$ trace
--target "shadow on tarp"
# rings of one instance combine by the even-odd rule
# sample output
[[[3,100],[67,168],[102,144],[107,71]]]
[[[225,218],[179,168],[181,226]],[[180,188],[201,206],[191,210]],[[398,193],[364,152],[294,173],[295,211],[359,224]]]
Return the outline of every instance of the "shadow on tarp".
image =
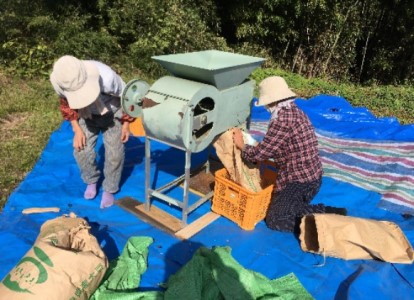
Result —
[[[126,143],[125,148],[125,156],[124,169],[121,178],[120,187],[122,187],[131,175],[135,166],[143,165],[145,158],[145,145],[144,141],[137,138],[130,138],[128,142]],[[103,149],[103,146],[100,148]],[[103,152],[100,154],[103,155]]]
[[[187,264],[192,258],[194,254],[200,247],[204,246],[203,244],[189,240],[185,240],[177,243],[173,245],[166,251],[165,256],[165,261],[166,265],[165,272],[164,282],[167,282],[168,278],[179,271],[183,265]]]
[[[106,225],[102,226],[98,223],[96,222],[90,221],[88,217],[83,218],[87,221],[91,228],[90,229],[91,234],[95,236],[97,238],[98,242],[101,246],[109,261],[111,261],[117,258],[118,258],[121,253],[117,247],[114,239],[110,231],[111,229]]]

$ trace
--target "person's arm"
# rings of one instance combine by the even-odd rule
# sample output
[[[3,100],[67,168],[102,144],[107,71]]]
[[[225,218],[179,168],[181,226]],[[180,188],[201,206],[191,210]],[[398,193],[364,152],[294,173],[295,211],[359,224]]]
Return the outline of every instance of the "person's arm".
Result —
[[[83,149],[86,145],[86,137],[78,122],[78,120],[72,120],[71,123],[73,131],[74,131],[73,146],[77,151],[83,150]]]
[[[233,131],[233,140],[235,144],[235,145],[238,149],[243,150],[245,146],[245,145],[256,146],[258,143],[250,134],[246,132],[241,130],[238,128],[234,128]]]
[[[122,116],[120,119],[120,121],[122,125],[121,141],[124,143],[125,143],[129,140],[130,132],[130,123],[134,122],[136,118],[130,116],[124,112],[122,112]]]
[[[122,124],[121,140],[124,144],[125,143],[129,140],[130,133],[130,129],[129,127],[130,123],[129,122],[125,122],[123,123]]]
[[[246,160],[250,162],[255,163],[262,162],[272,158],[277,158],[283,155],[283,149],[285,144],[288,140],[290,128],[282,122],[276,121],[271,121],[269,128],[264,138],[261,142],[254,146],[244,145],[242,152],[242,157]]]
[[[59,100],[60,103],[59,108],[62,115],[63,119],[69,121],[78,120],[79,116],[77,111],[73,109],[70,108],[68,102],[66,98],[62,97],[60,97]]]
[[[70,108],[68,103],[66,99],[62,97],[61,99],[60,97],[60,104],[59,108],[64,119],[70,122],[74,133],[73,144],[74,149],[78,151],[82,150],[85,146],[86,144],[86,137],[78,122],[78,118],[79,118],[77,111]]]
[[[243,135],[240,129],[238,128],[234,128],[233,131],[233,139],[235,146],[239,149],[243,151],[245,147],[245,145]]]

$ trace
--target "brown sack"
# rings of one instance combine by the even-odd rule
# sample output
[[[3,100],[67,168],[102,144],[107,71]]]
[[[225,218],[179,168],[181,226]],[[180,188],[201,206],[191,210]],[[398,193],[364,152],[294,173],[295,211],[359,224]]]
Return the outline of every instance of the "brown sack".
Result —
[[[300,228],[301,232],[299,236],[302,250],[310,252],[349,260],[354,259],[376,259],[393,263],[404,263],[408,264],[412,263],[414,254],[413,249],[399,226],[394,223],[386,221],[377,221],[333,214],[315,214],[304,216],[301,221]]]
[[[3,280],[0,285],[0,298],[13,300],[40,299],[88,299],[98,287],[108,267],[107,259],[94,236],[89,233],[90,227],[84,219],[72,215],[71,217],[59,217],[44,223],[41,228],[40,233],[33,246]]]
[[[222,134],[216,141],[213,145],[215,147],[217,155],[224,166],[230,175],[230,179],[244,188],[252,192],[258,193],[262,190],[261,182],[260,169],[255,165],[242,160],[241,155],[241,151],[234,145],[233,136],[233,130],[231,129]]]

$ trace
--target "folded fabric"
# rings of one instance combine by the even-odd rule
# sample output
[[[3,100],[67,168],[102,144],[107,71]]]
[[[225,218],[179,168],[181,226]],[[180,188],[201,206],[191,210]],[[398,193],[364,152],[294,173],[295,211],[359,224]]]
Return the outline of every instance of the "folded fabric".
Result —
[[[409,264],[413,262],[414,258],[414,254],[413,249],[406,237],[398,225],[392,222],[372,220],[333,214],[315,214],[304,216],[301,221],[300,228],[301,231],[299,236],[302,250],[309,252],[340,258],[348,260],[355,259],[376,259],[388,262]]]

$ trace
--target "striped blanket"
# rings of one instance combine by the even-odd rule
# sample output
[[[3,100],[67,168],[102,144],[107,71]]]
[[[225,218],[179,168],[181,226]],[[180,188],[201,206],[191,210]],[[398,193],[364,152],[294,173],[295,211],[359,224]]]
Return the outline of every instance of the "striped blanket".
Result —
[[[414,143],[410,142],[390,142],[373,140],[369,141],[339,138],[317,133],[320,153],[324,171],[324,175],[341,181],[347,182],[364,189],[380,193],[382,197],[381,201],[378,206],[399,213],[414,213]],[[250,133],[260,141],[267,129],[267,122],[263,121],[256,122],[252,121],[250,129]]]

